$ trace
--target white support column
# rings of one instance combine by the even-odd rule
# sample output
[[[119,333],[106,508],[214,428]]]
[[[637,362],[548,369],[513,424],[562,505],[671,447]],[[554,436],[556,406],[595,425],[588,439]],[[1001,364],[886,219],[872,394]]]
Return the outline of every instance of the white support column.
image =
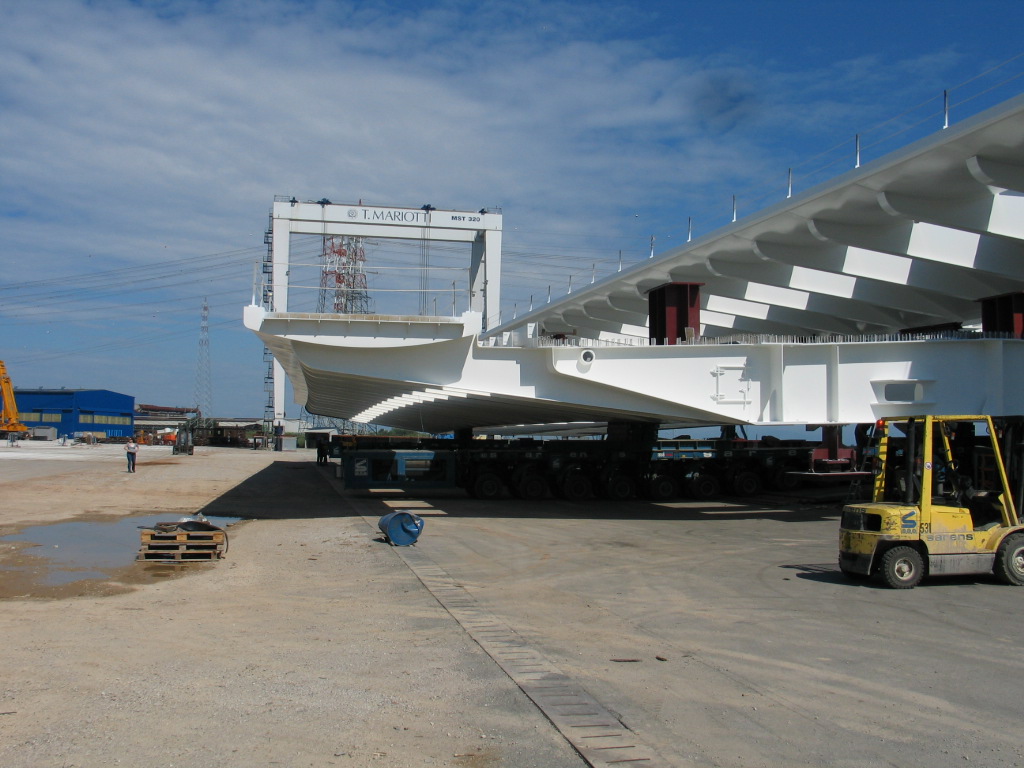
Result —
[[[278,210],[275,204],[275,216],[273,220],[272,249],[272,269],[273,291],[270,312],[288,312],[288,305],[290,264],[290,239],[291,229],[289,219],[277,217]],[[286,375],[279,361],[275,358],[273,365],[273,404],[275,425],[282,423],[286,416],[286,406],[285,389]]]
[[[470,311],[481,312],[484,330],[488,327],[487,316],[485,304],[487,274],[486,269],[487,260],[485,255],[486,251],[486,241],[483,233],[479,233],[477,239],[472,243],[471,260],[468,282],[469,295],[468,300],[468,307]]]
[[[480,312],[483,318],[483,330],[497,324],[500,310],[501,280],[501,229],[479,231],[472,245],[471,263],[469,274],[470,310]]]

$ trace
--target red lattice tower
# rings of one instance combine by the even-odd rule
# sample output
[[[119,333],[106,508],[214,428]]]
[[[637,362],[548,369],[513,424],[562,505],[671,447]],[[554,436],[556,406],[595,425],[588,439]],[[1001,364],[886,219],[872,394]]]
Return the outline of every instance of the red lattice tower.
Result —
[[[349,236],[333,236],[324,238],[323,242],[321,278],[317,312],[333,312],[347,314],[367,314],[371,312],[371,301],[369,296],[365,268],[365,255],[362,238]]]

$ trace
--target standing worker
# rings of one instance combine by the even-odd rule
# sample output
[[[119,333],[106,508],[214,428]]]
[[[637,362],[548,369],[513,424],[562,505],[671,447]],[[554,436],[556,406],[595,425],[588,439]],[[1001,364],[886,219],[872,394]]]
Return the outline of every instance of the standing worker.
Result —
[[[135,473],[136,458],[139,448],[138,444],[135,442],[133,438],[129,438],[129,440],[125,447],[128,467],[128,473]]]

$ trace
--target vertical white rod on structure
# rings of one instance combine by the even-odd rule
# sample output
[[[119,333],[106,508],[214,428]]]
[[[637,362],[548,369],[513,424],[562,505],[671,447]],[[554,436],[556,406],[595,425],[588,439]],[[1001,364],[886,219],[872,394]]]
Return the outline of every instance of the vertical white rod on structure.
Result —
[[[650,249],[649,258],[654,258],[655,237],[653,234],[650,239]]]
[[[570,273],[568,281],[568,292],[566,293],[571,294],[572,292],[572,276]]]
[[[828,421],[835,423],[838,419],[840,398],[840,357],[838,344],[829,344],[828,349],[828,358],[826,364],[826,413]]]
[[[551,287],[549,284],[548,288],[547,303],[550,303],[551,297]]]
[[[860,135],[856,133],[855,138],[855,168],[859,168],[861,164],[860,139]]]
[[[457,300],[456,283],[454,280],[452,283],[452,315],[454,318],[457,314]]]
[[[431,212],[435,208],[429,204],[425,204],[421,208],[424,212],[424,226],[421,231],[420,250],[419,301],[419,312],[421,316],[426,314],[429,288],[430,257],[431,223]]]
[[[785,349],[785,343],[763,345],[762,349],[767,351],[769,364],[769,372],[768,381],[770,382],[769,411],[772,419],[776,421],[783,421],[785,416],[784,385],[785,359],[784,355]]]
[[[948,90],[943,90],[944,109],[943,107],[944,115],[944,122],[943,129],[949,128],[949,103]]]
[[[734,194],[732,197],[732,221],[735,222],[737,221],[737,202],[736,197]]]
[[[792,168],[788,168],[788,173],[787,199],[792,198],[792,187],[793,175]]]
[[[622,272],[622,252],[623,251],[619,250],[618,255],[618,272]]]
[[[532,313],[534,306],[533,298],[533,296],[531,293],[530,298],[529,308]]]
[[[513,320],[517,319],[517,303],[514,303],[513,318]]]
[[[592,275],[591,284],[593,284],[596,280],[596,263],[592,263]]]
[[[252,298],[251,302],[253,306],[256,306],[256,297],[259,286],[258,281],[258,274],[260,262],[254,263],[253,272]]]
[[[692,217],[688,217],[687,243],[692,241]]]

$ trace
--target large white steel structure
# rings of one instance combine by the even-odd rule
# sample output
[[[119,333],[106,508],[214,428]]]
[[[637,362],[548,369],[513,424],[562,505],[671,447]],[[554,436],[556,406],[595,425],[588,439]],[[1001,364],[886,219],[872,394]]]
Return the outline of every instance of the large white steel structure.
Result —
[[[332,203],[325,199],[315,202],[300,202],[294,198],[288,201],[275,201],[271,213],[271,290],[258,293],[267,296],[268,309],[272,314],[288,312],[291,234],[311,234],[323,237],[340,236],[394,238],[447,242],[463,242],[472,244],[469,274],[470,309],[486,318],[489,311],[497,313],[500,294],[501,254],[501,215],[483,210],[470,212],[438,210],[428,204],[418,208],[396,208]],[[267,345],[275,354],[273,378],[274,420],[279,424],[285,417],[285,388],[284,369],[274,347]],[[297,401],[303,385],[292,376]],[[329,416],[341,414],[318,411],[307,406],[309,412]]]
[[[475,285],[491,289],[461,317],[368,316],[289,313],[283,304],[247,307],[244,323],[267,344],[292,381],[297,401],[311,412],[427,431],[528,423],[629,420],[700,424],[845,424],[916,412],[1024,414],[1019,384],[1024,374],[1023,303],[1016,295],[1024,291],[1024,96],[1004,104],[731,225],[495,327],[485,328],[483,319],[496,310],[498,281],[492,270],[477,270]],[[652,297],[667,284],[687,284],[699,306],[699,327],[664,326]],[[279,217],[282,230],[316,232],[352,216],[341,207],[297,203]],[[287,254],[274,268],[275,296],[287,272]],[[488,226],[464,233],[486,243]],[[952,327],[983,327],[986,332],[948,332]],[[417,220],[415,237],[429,230]]]

